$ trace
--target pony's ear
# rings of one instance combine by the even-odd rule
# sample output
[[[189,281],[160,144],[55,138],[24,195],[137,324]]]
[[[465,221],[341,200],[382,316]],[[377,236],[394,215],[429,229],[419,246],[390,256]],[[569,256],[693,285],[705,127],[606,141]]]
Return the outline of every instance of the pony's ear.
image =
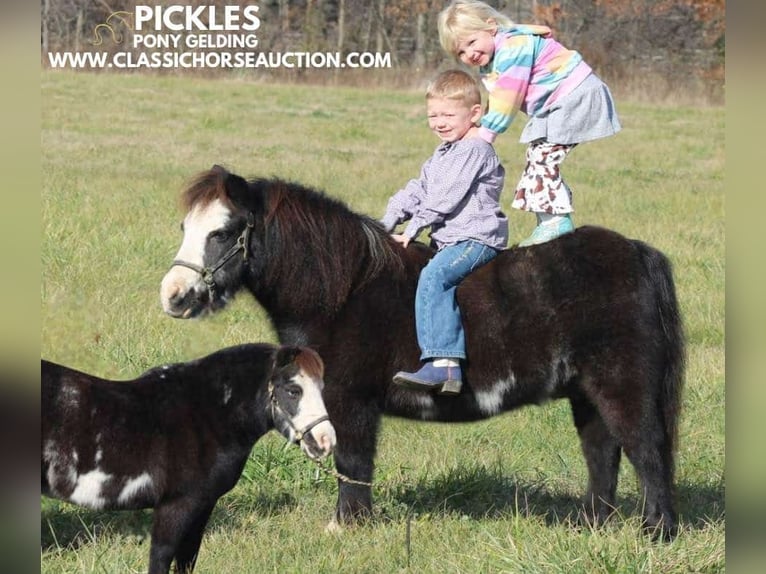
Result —
[[[295,360],[302,350],[300,347],[292,346],[280,346],[277,350],[275,358],[275,369],[282,369],[292,364]]]
[[[242,177],[232,173],[226,172],[225,184],[227,195],[235,205],[242,207],[246,206],[249,193],[249,189],[247,181]]]

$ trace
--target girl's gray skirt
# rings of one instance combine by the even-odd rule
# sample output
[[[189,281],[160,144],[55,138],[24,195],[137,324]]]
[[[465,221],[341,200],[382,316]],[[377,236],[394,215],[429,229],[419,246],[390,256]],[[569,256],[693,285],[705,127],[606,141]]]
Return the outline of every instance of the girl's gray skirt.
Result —
[[[599,77],[592,72],[569,94],[545,109],[530,117],[521,134],[520,143],[529,143],[541,139],[552,143],[565,144],[575,144],[610,136],[622,129],[616,112],[614,102],[608,87]]]

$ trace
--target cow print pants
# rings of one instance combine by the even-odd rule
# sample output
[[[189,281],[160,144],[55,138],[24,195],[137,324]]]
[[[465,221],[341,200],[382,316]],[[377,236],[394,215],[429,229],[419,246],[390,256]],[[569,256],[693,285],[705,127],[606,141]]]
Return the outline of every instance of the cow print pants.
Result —
[[[537,213],[560,214],[572,212],[572,192],[561,177],[560,166],[569,153],[577,144],[568,145],[551,143],[544,140],[538,140],[529,144],[526,154],[526,166],[517,187],[512,205],[513,208]]]

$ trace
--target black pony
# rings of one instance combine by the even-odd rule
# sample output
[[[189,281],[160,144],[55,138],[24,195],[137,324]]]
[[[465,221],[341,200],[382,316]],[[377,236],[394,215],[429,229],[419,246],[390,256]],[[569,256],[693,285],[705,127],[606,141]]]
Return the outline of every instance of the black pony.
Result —
[[[448,397],[398,387],[390,380],[397,370],[415,370],[420,364],[414,322],[414,298],[418,274],[433,252],[423,244],[411,244],[406,250],[394,243],[377,222],[316,191],[278,179],[246,180],[217,166],[198,175],[181,196],[185,207],[184,238],[176,260],[161,283],[161,301],[166,314],[184,319],[220,309],[240,288],[250,291],[267,312],[281,342],[312,346],[326,363],[325,403],[339,437],[335,457],[337,471],[357,481],[371,481],[381,413],[432,421],[470,421],[489,417],[520,406],[558,398],[569,399],[589,474],[586,512],[598,524],[614,510],[618,470],[622,450],[634,466],[643,487],[645,527],[668,539],[677,529],[674,507],[674,457],[684,369],[684,340],[670,264],[664,255],[647,244],[599,227],[583,227],[554,241],[527,248],[510,248],[465,279],[457,294],[465,329],[468,358],[461,395]],[[368,486],[340,481],[335,521],[348,522],[371,513],[371,491]]]
[[[235,486],[255,441],[274,427],[290,440],[299,443],[311,459],[329,455],[335,443],[335,434],[321,397],[323,364],[315,351],[305,348],[255,344],[227,348],[195,361],[151,369],[134,381],[108,381],[42,359],[41,363],[42,426],[41,493],[95,509],[120,510],[154,508],[149,574],[165,574],[175,559],[177,572],[192,572],[207,521],[219,497]]]

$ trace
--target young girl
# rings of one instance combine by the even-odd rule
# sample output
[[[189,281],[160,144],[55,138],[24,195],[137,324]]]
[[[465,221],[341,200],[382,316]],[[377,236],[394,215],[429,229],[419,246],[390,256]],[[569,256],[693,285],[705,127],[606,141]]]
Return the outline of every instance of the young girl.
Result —
[[[402,233],[392,235],[404,247],[424,229],[429,228],[432,241],[439,249],[419,275],[415,302],[416,328],[423,366],[416,372],[398,372],[392,381],[404,387],[437,391],[441,394],[459,394],[462,384],[461,360],[466,359],[465,342],[460,313],[455,297],[457,286],[472,271],[490,261],[507,245],[508,222],[500,207],[499,198],[504,184],[504,170],[492,146],[474,135],[480,129],[476,125],[482,114],[480,88],[475,79],[462,70],[450,70],[440,73],[427,88],[426,105],[429,127],[441,142],[431,157],[423,164],[419,178],[411,180],[389,200],[382,224],[390,233],[400,222],[409,221]]]
[[[454,0],[439,16],[438,27],[441,46],[450,54],[466,65],[478,68],[480,76],[489,94],[487,109],[481,120],[480,137],[491,143],[508,128],[519,110],[527,114],[529,119],[521,134],[520,142],[529,144],[526,155],[527,163],[517,188],[511,207],[536,213],[537,225],[530,237],[521,242],[521,246],[543,243],[573,230],[571,191],[560,175],[560,165],[576,144],[616,134],[621,128],[609,89],[594,73],[578,52],[567,49],[552,38],[550,27],[517,24],[484,2],[473,0]]]

